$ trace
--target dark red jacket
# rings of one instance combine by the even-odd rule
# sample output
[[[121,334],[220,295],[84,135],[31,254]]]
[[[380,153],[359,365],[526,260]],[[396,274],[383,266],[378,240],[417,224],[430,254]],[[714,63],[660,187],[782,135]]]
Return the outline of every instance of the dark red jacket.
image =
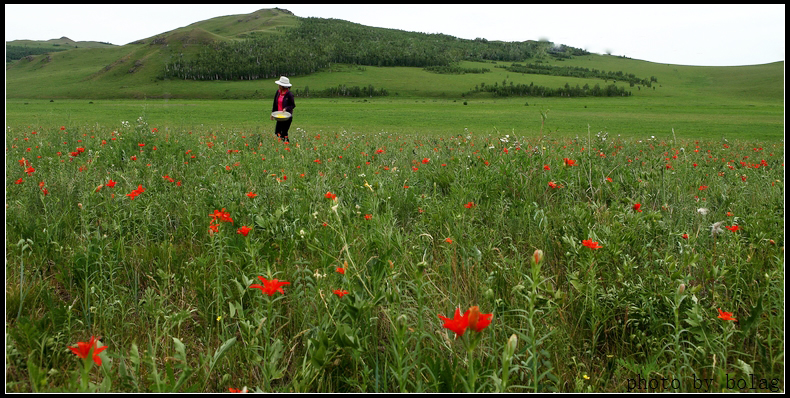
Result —
[[[283,100],[283,110],[292,114],[295,107],[294,94],[289,90],[285,93],[285,97]],[[272,113],[278,111],[278,105],[277,107],[278,98],[280,94],[279,88],[275,94],[273,104]]]

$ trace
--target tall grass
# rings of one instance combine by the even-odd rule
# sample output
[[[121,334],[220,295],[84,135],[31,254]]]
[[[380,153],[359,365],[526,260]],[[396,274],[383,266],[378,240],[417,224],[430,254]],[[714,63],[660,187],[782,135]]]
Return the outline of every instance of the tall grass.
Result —
[[[716,391],[783,391],[784,347],[784,146],[779,142],[613,139],[601,134],[577,138],[478,135],[465,131],[437,136],[295,130],[288,146],[271,137],[234,128],[159,128],[142,120],[113,128],[9,128],[6,133],[6,391],[225,392],[232,388],[271,392]],[[457,338],[438,318],[474,306],[494,317],[489,327]],[[94,369],[90,358],[81,361],[68,348],[93,336],[101,338],[103,364]],[[291,282],[270,297],[251,287],[260,278]],[[711,236],[712,223],[740,227]],[[214,211],[224,212],[232,221],[211,223]],[[717,318],[719,309],[734,313],[737,322]]]

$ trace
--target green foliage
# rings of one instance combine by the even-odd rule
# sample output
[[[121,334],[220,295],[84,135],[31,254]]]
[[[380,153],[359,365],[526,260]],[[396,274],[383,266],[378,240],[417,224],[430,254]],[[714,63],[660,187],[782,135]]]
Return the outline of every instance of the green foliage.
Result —
[[[608,80],[619,80],[630,83],[633,88],[633,84],[641,84],[650,88],[653,82],[657,83],[657,79],[654,75],[647,79],[641,79],[630,73],[627,74],[621,71],[601,71],[582,67],[560,66],[537,64],[532,64],[522,65],[517,63],[513,63],[509,66],[497,66],[512,72],[530,74],[537,74],[583,78],[593,77]]]
[[[26,57],[33,55],[46,54],[46,53],[69,50],[66,48],[41,48],[20,46],[6,45],[6,62],[8,63],[15,60],[19,60]]]

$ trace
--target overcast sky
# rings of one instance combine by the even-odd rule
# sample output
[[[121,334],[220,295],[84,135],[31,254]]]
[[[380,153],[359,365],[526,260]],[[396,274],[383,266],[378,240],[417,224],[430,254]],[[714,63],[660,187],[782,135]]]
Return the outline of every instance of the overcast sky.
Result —
[[[49,5],[37,4],[21,5],[5,4],[6,41],[22,39],[47,40],[65,36],[76,41],[99,41],[122,45],[214,17],[250,13],[260,9],[277,7],[288,10],[300,17],[337,18],[365,25],[428,33],[441,33],[465,39],[484,38],[490,40],[519,41],[544,39],[601,54],[607,53],[660,63],[709,66],[728,66],[761,64],[785,60],[785,5],[472,5],[308,5],[304,4],[214,5]]]

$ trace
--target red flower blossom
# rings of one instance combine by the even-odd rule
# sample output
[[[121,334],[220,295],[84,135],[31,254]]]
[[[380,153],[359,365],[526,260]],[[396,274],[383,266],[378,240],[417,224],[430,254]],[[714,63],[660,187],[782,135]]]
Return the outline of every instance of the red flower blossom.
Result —
[[[688,239],[688,234],[686,233],[685,232],[682,236],[683,239]]]
[[[565,158],[563,159],[566,166],[574,166],[576,165],[576,161],[568,158]]]
[[[249,192],[245,195],[252,199],[253,198],[257,196],[258,195],[252,192]]]
[[[554,189],[555,188],[559,187],[558,186],[557,184],[551,181],[548,184],[549,187]]]
[[[325,198],[333,200],[336,200],[336,195],[330,192],[328,192],[325,194]]]
[[[633,210],[636,212],[642,212],[641,208],[641,204],[639,203],[635,203],[633,206]]]
[[[725,226],[725,228],[733,232],[739,231],[740,227],[736,225],[734,226]]]
[[[708,187],[709,186],[702,185],[700,187],[699,185],[699,190],[701,191],[707,189]]]
[[[125,195],[128,196],[132,200],[139,195],[145,191],[145,189],[141,186],[143,185],[138,185],[138,188],[132,191],[131,193]]]
[[[337,295],[338,297],[342,297],[347,294],[349,294],[350,293],[346,290],[333,290],[333,293]]]
[[[230,216],[229,211],[228,213],[224,207],[222,210],[223,211],[215,210],[214,213],[208,215],[212,218],[212,223],[216,222],[218,220],[224,222],[228,222],[233,223],[233,221],[231,217]]]
[[[365,214],[365,216],[364,216],[366,220],[371,220],[372,218],[372,214]]]
[[[83,359],[86,359],[92,352],[92,358],[95,363],[100,366],[102,363],[102,359],[97,355],[107,348],[107,346],[98,347],[98,342],[93,335],[89,341],[90,342],[77,342],[77,347],[68,347],[74,354]]]
[[[469,209],[476,206],[477,205],[473,202],[469,202],[463,206],[468,209]]]
[[[430,160],[427,158],[423,158],[422,161],[423,164],[428,164]]]
[[[550,166],[546,164],[546,165],[543,166],[543,169],[547,171],[551,170],[550,169]]]
[[[21,184],[23,182],[23,178],[19,178],[19,179],[15,181],[15,184]]]
[[[345,274],[345,268],[343,267],[337,267],[336,270],[337,273],[341,274]]]
[[[237,230],[237,234],[240,234],[246,237],[251,230],[251,228],[246,226],[243,226]]]
[[[595,242],[590,239],[588,240],[583,240],[582,243],[585,246],[591,249],[596,250],[602,248],[601,244],[600,246],[599,243],[600,242]]]
[[[732,317],[733,313],[729,312],[725,312],[720,309],[718,309],[719,315],[717,317],[726,321],[736,321],[736,319]]]
[[[111,188],[113,188],[116,184],[116,182],[111,179],[104,185]]]
[[[460,308],[456,308],[453,319],[450,319],[440,314],[438,317],[446,323],[442,326],[456,333],[456,338],[457,338],[463,335],[467,329],[471,329],[476,332],[480,332],[491,324],[492,314],[481,314],[477,306],[473,306],[462,315],[460,312]]]
[[[452,239],[448,237],[448,238],[445,239],[445,242],[449,244],[452,244],[453,242],[453,240]]]
[[[32,167],[28,167],[25,171],[28,175],[29,176],[31,176],[34,171],[35,173],[35,169],[31,166]]]
[[[439,314],[439,318],[445,322],[443,327],[448,329],[456,333],[456,338],[462,336],[465,332],[469,325],[468,322],[468,311],[463,317],[460,312],[460,308],[456,308],[455,313],[453,319],[450,319]]]
[[[258,288],[262,290],[262,294],[266,294],[270,296],[274,295],[274,293],[279,292],[284,295],[284,292],[281,286],[285,285],[290,284],[290,282],[284,281],[280,281],[277,279],[268,280],[261,276],[258,277],[264,285],[252,284],[249,288]]]

